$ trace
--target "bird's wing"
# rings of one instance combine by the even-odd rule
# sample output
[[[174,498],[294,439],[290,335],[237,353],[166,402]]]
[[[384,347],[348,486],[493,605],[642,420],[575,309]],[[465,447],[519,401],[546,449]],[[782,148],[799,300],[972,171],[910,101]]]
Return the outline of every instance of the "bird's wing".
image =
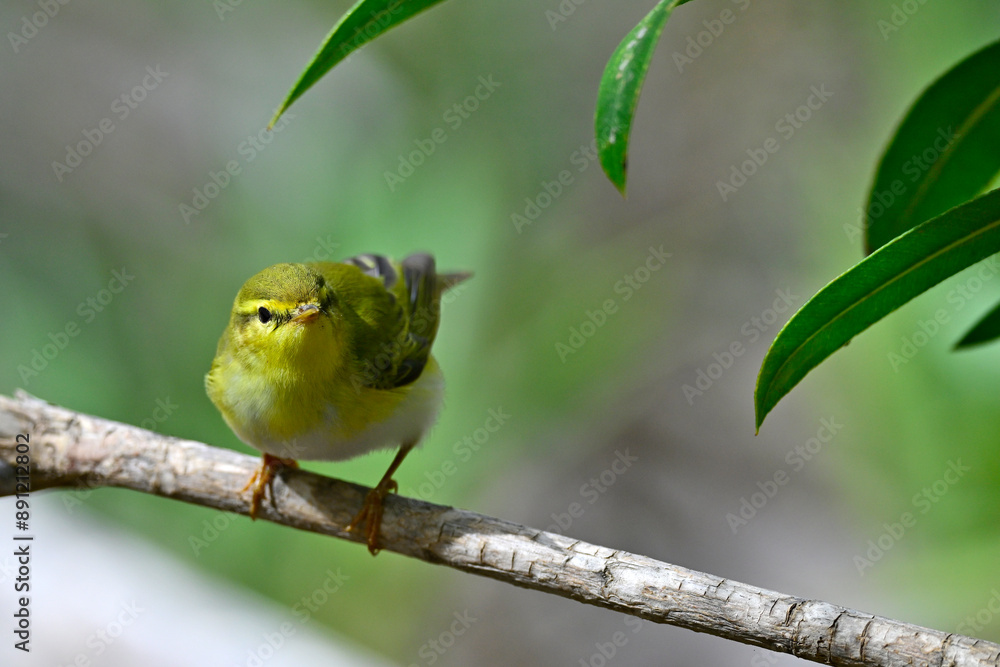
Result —
[[[338,305],[345,317],[356,318],[352,330],[360,333],[351,342],[362,385],[382,389],[405,386],[415,381],[426,366],[438,327],[442,292],[467,278],[468,274],[436,274],[434,257],[427,254],[412,254],[400,262],[394,262],[383,256],[367,254],[350,258],[338,264],[324,263],[317,265],[333,290]]]

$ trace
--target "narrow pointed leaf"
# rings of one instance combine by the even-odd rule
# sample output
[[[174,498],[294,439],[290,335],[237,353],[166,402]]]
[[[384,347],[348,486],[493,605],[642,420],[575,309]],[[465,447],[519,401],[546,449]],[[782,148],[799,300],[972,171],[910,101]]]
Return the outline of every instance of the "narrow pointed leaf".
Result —
[[[942,76],[923,92],[908,112],[881,159],[866,205],[866,253],[870,253],[916,225],[968,200],[984,191],[1000,170],[1000,40],[971,55]]]
[[[360,0],[346,13],[327,36],[318,52],[289,93],[271,121],[270,126],[305,92],[339,62],[345,59],[353,52],[376,37],[438,3],[443,0]]]
[[[611,56],[600,81],[595,119],[595,131],[600,162],[607,177],[624,196],[626,191],[628,146],[632,123],[639,96],[657,41],[668,19],[674,8],[691,0],[661,0],[622,41]]]
[[[971,329],[966,334],[955,346],[956,349],[961,349],[980,344],[993,341],[1000,338],[1000,304],[996,304],[998,305],[986,315]]]
[[[919,225],[888,243],[827,285],[803,306],[781,330],[765,356],[758,378],[755,394],[755,413],[757,430],[770,411],[807,373],[865,329],[919,294],[959,271],[1000,251],[1000,190],[994,190]]]

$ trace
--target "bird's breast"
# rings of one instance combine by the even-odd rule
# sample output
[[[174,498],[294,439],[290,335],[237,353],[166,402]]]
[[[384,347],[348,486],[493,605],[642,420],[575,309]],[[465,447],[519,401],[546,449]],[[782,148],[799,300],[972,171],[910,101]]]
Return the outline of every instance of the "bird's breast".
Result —
[[[419,378],[408,386],[390,389],[374,389],[342,377],[325,382],[311,381],[307,378],[275,377],[267,378],[259,373],[248,373],[236,382],[228,382],[225,386],[242,386],[243,390],[227,398],[228,409],[222,412],[231,426],[244,443],[277,457],[308,460],[343,460],[371,451],[417,441],[434,422],[443,398],[443,377],[433,357]]]

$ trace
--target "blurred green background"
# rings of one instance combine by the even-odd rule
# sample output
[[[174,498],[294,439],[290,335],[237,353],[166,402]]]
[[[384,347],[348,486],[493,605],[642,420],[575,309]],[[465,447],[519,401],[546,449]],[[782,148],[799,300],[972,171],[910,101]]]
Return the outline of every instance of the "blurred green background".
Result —
[[[633,128],[628,201],[605,180],[591,150],[595,89],[608,55],[653,2],[448,2],[370,44],[332,72],[292,107],[279,132],[260,134],[272,113],[348,2],[237,3],[72,2],[31,32],[40,4],[10,1],[0,8],[6,43],[0,49],[0,280],[3,303],[0,391],[20,389],[69,408],[247,452],[204,395],[203,381],[236,291],[248,276],[275,262],[431,250],[443,269],[473,269],[476,277],[446,305],[435,351],[450,385],[440,423],[397,475],[401,491],[801,596],[817,598],[937,628],[1000,640],[1000,508],[1000,345],[952,355],[949,348],[1000,296],[993,269],[970,269],[892,315],[813,372],[753,435],[752,384],[767,346],[792,311],[769,312],[782,297],[796,307],[862,256],[855,227],[881,150],[910,103],[932,79],[997,37],[1000,1],[861,3],[704,0],[681,7],[664,30]],[[212,511],[125,491],[51,494],[45,509],[69,525],[90,516],[108,533],[138,535],[168,557],[226,587],[244,587],[267,609],[290,609],[337,568],[349,578],[307,622],[311,630],[400,664],[580,664],[622,626],[623,617],[384,553],[375,560],[361,547],[238,517],[213,534]],[[791,663],[796,660],[645,622],[614,658],[617,664]],[[155,647],[127,633],[94,664],[167,664],[193,646]],[[382,453],[339,464],[304,463],[310,470],[374,485],[392,456]],[[717,184],[770,136],[781,146],[737,192],[721,198]],[[805,102],[815,85],[833,93],[790,137],[776,125]],[[484,425],[492,408],[511,416],[472,456],[461,455],[455,445]],[[889,361],[940,308],[949,318],[904,365]],[[42,633],[43,655],[61,665],[91,648]],[[69,582],[54,592],[38,627],[59,627],[55,607],[91,594]],[[428,648],[464,609],[478,619],[444,651]],[[742,523],[732,519],[781,469],[789,479]],[[251,664],[245,644],[218,632],[219,664]],[[186,620],[153,613],[142,619],[147,631],[184,632]],[[111,573],[78,572],[71,581],[114,576],[117,560],[142,568],[125,549],[105,564]],[[81,141],[93,147],[70,171],[57,167]],[[625,473],[601,476],[624,451],[639,461]],[[149,567],[146,603],[169,597]],[[905,511],[916,519],[897,540],[890,529]],[[822,418],[840,425],[829,443],[818,440]],[[120,292],[105,291],[117,272],[134,276]],[[951,461],[968,468],[954,483],[942,481]],[[458,471],[443,482],[433,474],[450,460]],[[289,652],[276,649],[266,664],[288,664]],[[574,501],[586,508],[581,517],[563,518]],[[72,544],[50,549],[69,564]],[[710,34],[724,10],[736,19]],[[727,360],[733,342],[745,352]]]

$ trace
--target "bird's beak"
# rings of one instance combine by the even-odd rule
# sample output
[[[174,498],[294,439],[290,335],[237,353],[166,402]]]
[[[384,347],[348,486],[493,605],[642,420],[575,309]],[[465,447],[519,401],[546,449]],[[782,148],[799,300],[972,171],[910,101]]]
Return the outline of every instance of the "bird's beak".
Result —
[[[300,324],[304,324],[315,320],[321,312],[318,306],[314,304],[303,304],[296,307],[293,311],[292,321]]]

